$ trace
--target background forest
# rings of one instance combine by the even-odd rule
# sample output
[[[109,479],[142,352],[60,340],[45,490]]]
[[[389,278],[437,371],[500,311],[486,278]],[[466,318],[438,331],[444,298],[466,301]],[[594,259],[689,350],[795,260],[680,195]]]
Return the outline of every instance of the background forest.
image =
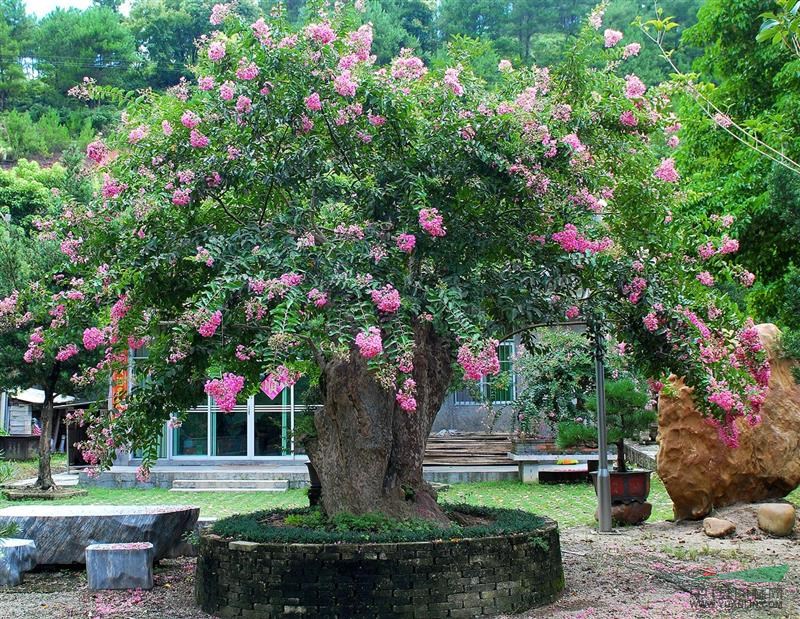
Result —
[[[39,19],[26,12],[25,0],[0,0],[0,207],[7,221],[1,236],[0,294],[8,294],[16,279],[36,268],[37,252],[26,240],[36,216],[55,206],[58,191],[80,198],[93,190],[90,179],[80,174],[85,146],[97,135],[109,130],[120,116],[121,100],[87,104],[72,90],[86,78],[128,91],[150,88],[164,90],[189,75],[184,66],[195,62],[195,40],[208,30],[208,20],[214,0],[133,0],[127,14],[120,13],[120,0],[97,0],[87,10],[58,9]],[[800,231],[800,177],[738,142],[697,105],[693,97],[674,93],[681,124],[676,159],[687,190],[686,207],[699,219],[715,213],[732,213],[736,219],[732,233],[742,244],[736,259],[756,274],[755,284],[744,293],[740,287],[729,292],[758,321],[775,321],[784,328],[800,328],[800,275],[797,238]],[[756,41],[764,12],[777,9],[774,0],[667,0],[658,6],[678,25],[666,33],[663,43],[676,66],[720,109],[770,145],[797,161],[800,149],[797,127],[800,59],[784,46]],[[387,63],[402,47],[412,48],[433,67],[466,57],[488,83],[496,79],[498,61],[508,59],[515,65],[549,66],[566,58],[580,24],[595,4],[594,0],[367,0],[367,19],[374,23],[374,50],[379,64]],[[630,71],[652,86],[675,72],[634,22],[656,17],[656,6],[642,0],[613,0],[606,12],[603,26],[623,31],[625,43],[642,42],[642,54],[628,61]],[[239,0],[237,10],[248,16],[277,9],[273,0]],[[293,20],[304,19],[305,0],[289,0],[281,4]]]

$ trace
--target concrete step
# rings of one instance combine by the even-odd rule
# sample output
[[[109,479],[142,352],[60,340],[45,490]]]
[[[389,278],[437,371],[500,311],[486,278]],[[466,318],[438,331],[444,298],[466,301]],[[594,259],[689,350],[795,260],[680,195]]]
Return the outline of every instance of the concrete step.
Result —
[[[289,488],[289,480],[271,479],[175,479],[172,483],[171,491],[192,492],[198,492],[202,491],[211,492],[284,492]]]

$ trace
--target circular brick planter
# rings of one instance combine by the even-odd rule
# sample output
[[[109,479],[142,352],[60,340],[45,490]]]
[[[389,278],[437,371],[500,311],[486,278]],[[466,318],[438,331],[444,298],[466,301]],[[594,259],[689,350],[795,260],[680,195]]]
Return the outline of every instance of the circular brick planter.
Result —
[[[501,536],[400,543],[287,544],[232,541],[210,533],[201,536],[196,577],[196,599],[203,610],[220,617],[270,618],[300,616],[319,618],[427,618],[492,616],[503,613],[516,613],[553,601],[564,586],[558,526],[554,521],[547,519],[536,531]]]

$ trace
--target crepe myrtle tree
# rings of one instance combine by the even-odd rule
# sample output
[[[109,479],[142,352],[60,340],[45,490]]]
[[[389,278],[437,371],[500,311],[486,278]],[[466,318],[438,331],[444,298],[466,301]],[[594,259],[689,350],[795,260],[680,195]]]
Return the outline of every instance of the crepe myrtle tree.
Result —
[[[87,296],[89,287],[83,279],[65,273],[65,268],[70,264],[52,242],[52,230],[43,230],[36,241],[40,253],[31,280],[18,282],[20,286],[0,301],[0,366],[2,377],[0,385],[4,390],[24,389],[33,386],[40,387],[44,392],[39,443],[39,461],[35,487],[42,490],[55,489],[51,468],[51,442],[53,430],[55,396],[60,393],[73,393],[78,387],[73,379],[81,367],[80,362],[95,363],[104,348],[107,356],[112,354],[112,349],[105,346],[109,329],[101,330],[93,326],[95,308],[93,300]],[[61,246],[69,252],[69,241]]]
[[[670,155],[669,87],[647,89],[623,64],[640,49],[602,31],[602,6],[593,13],[566,65],[552,70],[499,64],[500,85],[491,91],[472,74],[469,56],[455,57],[444,71],[432,71],[408,49],[386,66],[376,66],[370,52],[372,31],[355,6],[309,12],[314,21],[296,30],[278,12],[249,24],[221,4],[210,15],[214,31],[202,40],[194,81],[181,83],[164,95],[148,92],[128,96],[129,108],[117,132],[89,145],[88,154],[103,179],[102,196],[57,226],[66,237],[80,240],[72,268],[87,281],[103,277],[107,293],[97,328],[106,329],[110,305],[124,298],[125,319],[112,326],[119,351],[131,336],[149,348],[142,385],[110,414],[88,413],[94,436],[143,447],[145,476],[165,420],[209,393],[223,413],[260,388],[271,393],[305,373],[318,383],[323,403],[305,443],[322,483],[322,505],[327,514],[381,512],[396,517],[445,518],[422,474],[423,453],[431,425],[456,374],[475,381],[498,373],[497,341],[531,324],[582,318],[622,330],[656,372],[674,371],[691,377],[704,411],[721,426],[758,410],[743,388],[760,389],[746,369],[761,362],[757,351],[742,350],[747,365],[701,360],[697,326],[713,302],[716,313],[702,327],[728,355],[738,319],[730,305],[695,275],[713,268],[715,278],[728,279],[731,271],[717,250],[701,265],[694,249],[704,243],[720,246],[722,234],[679,218],[680,183]],[[86,82],[82,94],[88,97],[127,96]],[[114,454],[99,442],[91,450],[105,466]],[[719,391],[732,391],[735,403],[707,401]]]

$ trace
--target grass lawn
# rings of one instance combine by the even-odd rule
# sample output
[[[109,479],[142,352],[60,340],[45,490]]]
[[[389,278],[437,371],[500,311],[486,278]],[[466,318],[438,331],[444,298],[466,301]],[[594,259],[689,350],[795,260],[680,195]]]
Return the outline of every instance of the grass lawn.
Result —
[[[506,481],[465,484],[455,484],[440,494],[440,502],[465,503],[495,507],[516,508],[553,518],[564,528],[594,524],[596,497],[592,486],[587,484],[544,485]],[[307,505],[306,491],[302,489],[276,493],[218,492],[174,492],[164,489],[120,489],[88,488],[88,496],[52,501],[30,501],[31,505],[37,503],[60,505],[95,504],[128,505],[188,504],[199,506],[203,517],[223,517],[239,513],[274,508],[302,507]],[[661,481],[653,474],[649,501],[654,506],[650,522],[666,520],[672,517],[671,502]],[[800,504],[800,488],[787,497],[796,504]],[[0,508],[21,503],[8,501],[0,496]]]

